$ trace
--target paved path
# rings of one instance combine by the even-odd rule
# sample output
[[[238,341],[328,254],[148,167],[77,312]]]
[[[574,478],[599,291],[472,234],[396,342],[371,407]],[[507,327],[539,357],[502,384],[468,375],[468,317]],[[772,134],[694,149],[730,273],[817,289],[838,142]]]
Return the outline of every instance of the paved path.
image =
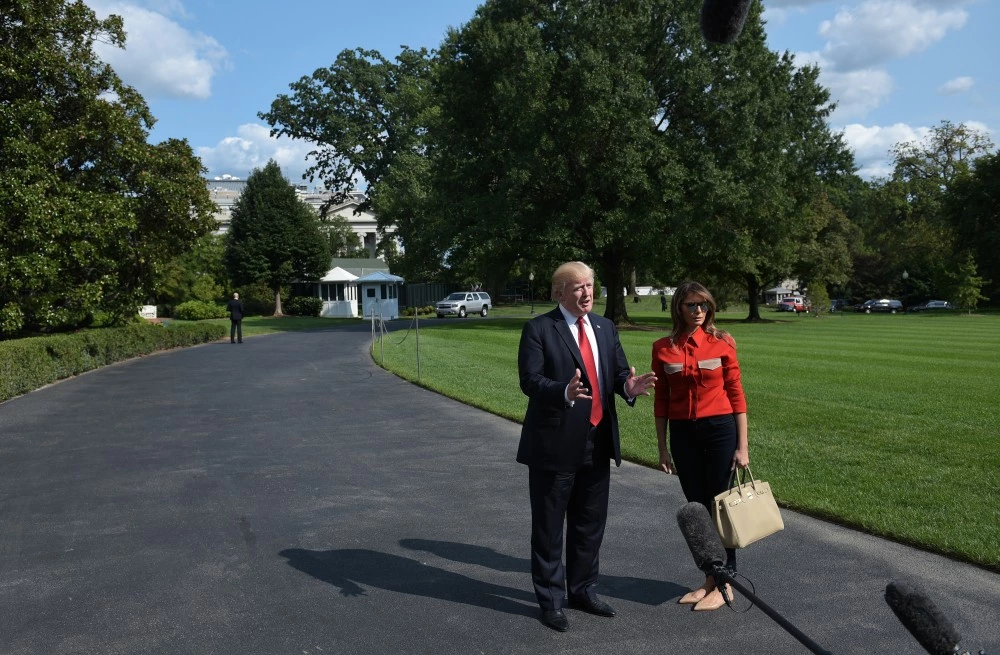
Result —
[[[619,618],[605,619],[569,611],[570,632],[558,634],[539,624],[528,572],[527,472],[513,461],[520,426],[407,384],[373,365],[365,350],[368,328],[253,337],[240,347],[221,342],[144,358],[83,375],[0,405],[0,654],[182,654],[547,653],[655,654],[696,652],[790,654],[808,651],[759,610],[694,614],[674,601],[700,579],[673,518],[683,499],[676,479],[630,463],[613,472],[610,522],[602,557],[602,595],[620,610]],[[1000,576],[785,511],[787,529],[745,551],[740,570],[754,581],[758,594],[812,639],[833,653],[919,653],[922,649],[888,611],[881,594],[889,580],[918,580],[964,636],[963,646],[1000,652]]]

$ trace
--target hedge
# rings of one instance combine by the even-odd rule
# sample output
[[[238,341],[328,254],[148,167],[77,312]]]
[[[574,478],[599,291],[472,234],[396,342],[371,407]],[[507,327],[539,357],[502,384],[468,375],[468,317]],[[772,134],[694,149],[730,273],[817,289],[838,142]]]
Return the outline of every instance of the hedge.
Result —
[[[172,317],[182,320],[189,321],[195,321],[220,318],[227,318],[229,314],[228,310],[225,306],[210,302],[192,300],[177,305],[172,308]]]
[[[314,317],[319,317],[323,307],[323,300],[317,297],[301,296],[293,296],[282,306],[285,312],[292,315]]]
[[[226,325],[215,323],[181,324],[167,326],[148,323],[136,323],[124,327],[95,329],[76,333],[0,341],[0,402],[36,389],[55,381],[120,361],[166,349],[215,341],[226,336]]]

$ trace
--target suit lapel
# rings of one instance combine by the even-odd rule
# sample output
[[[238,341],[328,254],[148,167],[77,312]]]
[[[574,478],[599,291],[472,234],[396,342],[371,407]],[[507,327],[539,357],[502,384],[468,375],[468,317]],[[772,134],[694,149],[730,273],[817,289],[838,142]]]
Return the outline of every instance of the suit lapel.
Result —
[[[585,374],[585,369],[579,349],[579,345],[574,338],[570,329],[559,307],[558,307],[550,313],[553,320],[555,330],[565,344],[578,368]]]

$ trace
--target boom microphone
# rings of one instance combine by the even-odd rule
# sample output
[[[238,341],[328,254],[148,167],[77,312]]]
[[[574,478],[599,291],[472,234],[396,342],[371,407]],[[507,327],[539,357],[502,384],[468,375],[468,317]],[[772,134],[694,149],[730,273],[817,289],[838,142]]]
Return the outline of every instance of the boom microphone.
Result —
[[[747,17],[752,0],[704,0],[700,17],[701,32],[707,41],[720,44],[728,44],[736,40],[740,35]]]
[[[711,575],[716,567],[721,567],[725,561],[725,553],[718,533],[711,521],[706,508],[699,502],[690,502],[678,509],[677,518],[678,525],[691,552],[697,567],[704,572]]]
[[[959,652],[959,635],[947,618],[941,614],[929,598],[919,591],[904,583],[889,582],[885,590],[885,600],[900,621],[927,652],[933,655],[954,655]]]

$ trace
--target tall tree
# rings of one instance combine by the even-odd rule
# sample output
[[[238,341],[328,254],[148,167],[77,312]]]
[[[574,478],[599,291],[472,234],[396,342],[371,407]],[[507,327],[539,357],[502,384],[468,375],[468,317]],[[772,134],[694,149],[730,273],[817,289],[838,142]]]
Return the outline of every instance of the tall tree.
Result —
[[[677,186],[675,159],[656,126],[657,100],[649,80],[658,63],[657,29],[663,26],[655,10],[664,2],[606,3],[574,0],[552,3],[487,1],[468,24],[450,33],[440,53],[439,78],[441,120],[430,127],[429,135],[440,152],[434,192],[453,198],[446,220],[452,226],[449,250],[467,260],[481,255],[502,270],[520,258],[531,264],[559,259],[585,259],[595,268],[608,293],[606,316],[617,322],[629,321],[622,293],[634,263],[653,255],[657,235],[668,233],[670,195]]]
[[[321,231],[318,217],[312,209],[298,198],[294,189],[284,177],[278,164],[272,160],[262,169],[255,169],[248,178],[245,188],[233,206],[231,226],[227,236],[224,261],[232,281],[237,285],[265,283],[273,290],[275,301],[274,316],[282,316],[281,287],[297,281],[316,280],[326,272],[330,259],[327,237]]]
[[[890,178],[874,182],[870,208],[864,224],[867,253],[874,264],[868,275],[880,294],[909,295],[911,301],[944,294],[951,284],[951,271],[964,260],[963,248],[958,245],[954,211],[950,215],[946,205],[953,188],[960,187],[971,177],[973,162],[993,147],[987,136],[968,126],[943,121],[922,141],[897,144],[892,150],[893,170]],[[901,279],[902,270],[908,273],[905,289]]]
[[[290,85],[292,93],[279,95],[272,103],[270,111],[258,114],[272,126],[271,134],[288,136],[318,144],[310,154],[316,160],[305,173],[310,180],[320,179],[333,194],[327,206],[342,202],[350,191],[363,181],[369,185],[366,199],[357,210],[367,210],[377,205],[382,181],[390,175],[398,158],[424,151],[423,137],[427,121],[431,59],[427,50],[404,47],[393,62],[374,50],[356,49],[342,51],[330,67],[322,68]],[[403,217],[388,211],[377,211],[380,241],[390,237],[385,228]]]
[[[990,290],[989,295],[995,298],[1000,294],[1000,153],[990,153],[975,160],[972,174],[959,180],[949,188],[946,200],[946,215],[955,232],[957,249],[960,253],[972,253]]]
[[[686,171],[684,223],[677,231],[692,271],[705,270],[713,277],[739,280],[745,286],[750,320],[759,320],[759,301],[764,285],[775,282],[804,267],[805,245],[816,242],[831,213],[814,205],[826,185],[835,186],[855,171],[853,157],[838,134],[831,133],[826,120],[832,109],[828,91],[819,84],[817,67],[797,67],[790,53],[774,53],[767,48],[760,3],[753,4],[741,37],[729,47],[699,46],[691,40],[698,37],[691,15],[696,7],[678,7],[684,18],[675,37],[670,38],[669,65],[659,83],[664,87],[663,119],[666,133],[683,159]],[[826,261],[828,267],[843,261],[837,258]]]
[[[0,306],[0,333],[10,336],[24,330],[71,328],[85,323],[96,310],[103,310],[120,322],[135,315],[137,307],[153,295],[159,268],[213,228],[211,199],[201,177],[204,169],[186,142],[170,140],[159,145],[147,144],[148,132],[154,121],[143,99],[94,54],[93,45],[98,40],[122,48],[126,42],[121,19],[114,15],[100,21],[82,0],[15,0],[5,3],[0,25],[0,189]]]

